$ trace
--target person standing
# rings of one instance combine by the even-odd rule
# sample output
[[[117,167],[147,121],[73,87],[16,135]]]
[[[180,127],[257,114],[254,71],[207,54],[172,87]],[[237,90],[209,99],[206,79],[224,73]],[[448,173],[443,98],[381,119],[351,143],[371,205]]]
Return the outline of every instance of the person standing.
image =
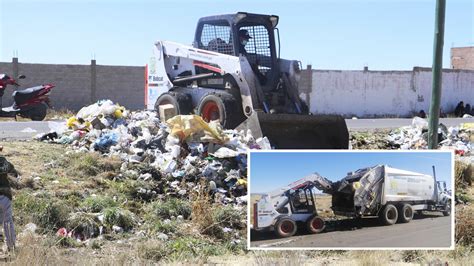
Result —
[[[12,173],[18,176],[18,172],[17,172],[12,164],[4,157],[0,155],[0,220],[3,224],[6,243],[9,251],[14,250],[16,238],[13,220],[12,207],[12,192],[9,180],[8,179],[8,174]]]

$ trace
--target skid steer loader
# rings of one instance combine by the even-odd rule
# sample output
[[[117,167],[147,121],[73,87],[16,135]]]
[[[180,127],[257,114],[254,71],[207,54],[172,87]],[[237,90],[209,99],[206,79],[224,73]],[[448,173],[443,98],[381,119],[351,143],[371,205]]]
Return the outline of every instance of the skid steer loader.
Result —
[[[267,136],[273,146],[277,148],[295,148],[300,149],[320,148],[347,149],[349,140],[348,129],[342,116],[322,115],[310,115],[307,104],[299,98],[298,85],[300,69],[299,62],[279,58],[279,42],[277,47],[275,39],[280,40],[277,27],[279,16],[253,14],[240,12],[235,14],[204,17],[198,21],[193,45],[189,46],[167,41],[157,41],[153,48],[153,55],[146,69],[146,83],[145,100],[147,108],[159,110],[165,106],[175,114],[196,114],[202,116],[205,121],[219,120],[224,128],[250,129],[255,137]],[[244,46],[241,41],[243,32],[247,42]]]

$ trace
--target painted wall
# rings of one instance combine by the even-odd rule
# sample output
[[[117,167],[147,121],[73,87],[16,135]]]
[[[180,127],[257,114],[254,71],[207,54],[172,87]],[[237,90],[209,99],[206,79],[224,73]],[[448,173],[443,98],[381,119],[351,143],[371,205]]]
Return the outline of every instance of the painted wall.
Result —
[[[381,117],[385,116],[408,117],[423,110],[428,113],[431,96],[431,69],[414,67],[413,71],[348,71],[328,70],[303,70],[303,77],[307,71],[312,71],[311,89],[303,88],[300,97],[310,103],[309,107],[312,113],[341,114],[346,116],[369,117]],[[445,69],[443,73],[441,109],[446,112],[452,112],[459,101],[474,104],[474,71],[466,70],[455,70]]]
[[[13,77],[19,74],[24,74],[27,78],[18,82],[22,85],[19,89],[22,89],[47,83],[51,83],[57,86],[52,90],[50,98],[55,109],[66,108],[72,110],[78,110],[84,106],[102,99],[109,99],[120,104],[125,106],[130,109],[144,109],[144,74],[145,68],[136,66],[128,66],[80,65],[52,64],[0,63],[0,73],[5,73]],[[11,95],[15,89],[13,86],[8,86],[2,101],[4,107],[12,104],[12,99]]]

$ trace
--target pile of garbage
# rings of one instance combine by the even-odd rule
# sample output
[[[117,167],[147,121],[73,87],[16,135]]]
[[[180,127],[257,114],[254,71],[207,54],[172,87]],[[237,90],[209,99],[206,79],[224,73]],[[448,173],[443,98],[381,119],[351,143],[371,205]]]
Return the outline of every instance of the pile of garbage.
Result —
[[[149,173],[140,173],[137,179],[152,180],[157,176],[175,180],[170,185],[172,190],[179,195],[184,196],[201,180],[206,180],[214,195],[224,203],[234,203],[246,204],[247,184],[247,160],[246,153],[248,149],[267,149],[271,147],[267,138],[254,139],[249,132],[230,130],[223,130],[218,121],[206,122],[200,117],[193,115],[178,115],[165,122],[161,121],[153,111],[143,111],[131,112],[109,100],[103,100],[83,108],[74,116],[63,122],[50,122],[51,132],[37,136],[37,140],[66,144],[79,152],[99,152],[107,156],[119,156],[122,161],[121,173],[126,173],[131,170],[131,166],[138,164],[146,164],[151,169]],[[151,191],[141,191],[146,194]]]
[[[419,117],[415,117],[412,121],[412,125],[399,128],[389,133],[387,139],[392,148],[407,150],[410,149],[427,149],[428,143],[428,121]],[[471,155],[473,144],[472,138],[474,130],[474,123],[467,123],[454,127],[446,127],[444,124],[440,123],[438,129],[438,141],[441,150],[454,150],[456,154],[463,156]]]

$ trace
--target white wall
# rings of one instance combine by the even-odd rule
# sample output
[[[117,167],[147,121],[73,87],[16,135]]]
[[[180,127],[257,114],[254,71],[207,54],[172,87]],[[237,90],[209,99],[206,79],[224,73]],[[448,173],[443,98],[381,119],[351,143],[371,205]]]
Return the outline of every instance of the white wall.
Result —
[[[312,85],[310,89],[300,94],[303,99],[309,99],[309,106],[312,113],[339,114],[347,116],[369,117],[380,116],[410,116],[422,109],[428,114],[431,97],[431,69],[415,67],[413,71],[348,71],[326,70],[312,70]],[[462,100],[474,106],[474,71],[462,70],[444,70],[443,75],[441,109],[451,113],[457,103]]]

